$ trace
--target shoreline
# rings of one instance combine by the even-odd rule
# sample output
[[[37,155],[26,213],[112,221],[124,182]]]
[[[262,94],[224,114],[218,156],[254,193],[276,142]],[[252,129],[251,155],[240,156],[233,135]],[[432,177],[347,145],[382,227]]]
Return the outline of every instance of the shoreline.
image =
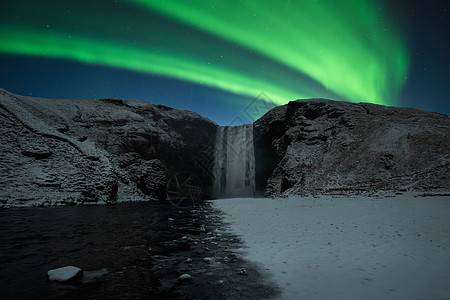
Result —
[[[307,198],[316,198],[330,197],[334,199],[347,198],[373,198],[377,199],[384,198],[393,198],[401,196],[408,196],[416,198],[419,197],[450,197],[450,191],[442,191],[410,191],[406,192],[384,191],[378,191],[377,193],[357,194],[319,194],[303,196],[299,195],[295,195],[287,197],[251,197],[247,199],[272,199]],[[135,200],[131,200],[128,198],[125,200],[120,200],[111,203],[101,202],[68,203],[55,201],[53,202],[39,202],[38,200],[28,201],[25,203],[18,203],[14,204],[8,203],[0,203],[0,209],[19,208],[40,208],[63,207],[77,207],[97,205],[113,205],[131,203],[162,203],[169,202],[169,200],[151,200],[153,201],[139,199]],[[230,199],[242,199],[242,197],[235,197],[233,198],[226,198],[202,200],[198,203]]]
[[[242,258],[242,246],[239,237],[225,231],[221,213],[212,209],[208,203],[182,210],[167,203],[154,203],[137,202],[109,206],[105,205],[49,208],[0,210],[0,252],[5,254],[0,258],[0,266],[4,272],[0,279],[0,291],[5,299],[26,299],[31,297],[35,299],[77,299],[81,298],[100,299],[125,299],[144,298],[167,299],[255,299],[271,298],[278,293],[277,287],[266,277],[266,273],[256,265]],[[85,270],[87,274],[94,273],[98,270],[105,270],[104,275],[91,282],[83,282],[77,285],[46,284],[45,275],[48,270],[73,265]],[[189,274],[192,278],[187,281],[179,280],[182,274]],[[246,269],[246,274],[240,274],[242,268]]]

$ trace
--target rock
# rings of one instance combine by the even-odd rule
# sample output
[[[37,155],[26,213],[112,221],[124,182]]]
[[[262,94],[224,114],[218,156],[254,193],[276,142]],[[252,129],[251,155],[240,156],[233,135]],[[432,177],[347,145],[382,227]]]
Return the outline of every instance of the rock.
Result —
[[[318,99],[292,101],[288,104],[274,108],[254,123],[257,190],[269,197],[297,195],[336,194],[371,194],[381,191],[393,193],[403,190],[418,191],[447,191],[450,183],[450,117],[445,115],[405,108],[388,107],[365,103],[352,103]]]
[[[79,268],[72,266],[66,266],[60,268],[49,270],[47,273],[47,280],[50,281],[54,281],[62,283],[72,283],[81,280],[83,277],[83,270]]]
[[[192,280],[192,276],[188,274],[183,274],[177,278],[181,281],[188,281]]]
[[[142,101],[117,99],[79,100],[49,100],[15,95],[0,88],[0,184],[0,207],[22,206],[73,205],[88,203],[110,203],[139,200],[143,201],[164,200],[169,192],[175,195],[194,195],[185,190],[187,185],[195,188],[195,198],[207,198],[212,190],[212,171],[217,124],[193,112],[175,109]],[[318,99],[292,101],[286,105],[275,107],[254,123],[256,185],[257,193],[270,197],[297,195],[342,194],[372,194],[381,191],[397,191],[447,192],[450,185],[450,116],[412,109],[389,107],[365,103],[352,103]],[[183,178],[195,178],[195,183],[183,184]],[[200,225],[200,231],[206,231],[205,225]]]
[[[32,150],[25,150],[21,152],[24,155],[29,157],[33,157],[37,159],[44,159],[48,158],[53,154],[51,151],[44,149],[36,149]]]
[[[237,274],[242,275],[248,275],[248,274],[245,268],[241,268],[237,273]]]
[[[210,264],[213,262],[213,259],[209,257],[205,257],[203,260],[203,262]]]
[[[141,101],[114,99],[84,100],[49,100],[16,95],[0,89],[0,150],[2,154],[0,161],[0,206],[63,205],[73,205],[87,203],[110,203],[135,200],[165,200],[167,179],[182,171],[196,174],[205,190],[212,184],[209,172],[212,162],[211,150],[217,125],[209,120],[193,112],[174,109]]]
[[[144,194],[161,201],[166,199],[166,185],[167,181],[166,174],[166,170],[164,164],[158,159],[154,159],[143,163],[145,164],[138,166],[142,173],[139,177],[139,181],[137,182],[137,186]]]

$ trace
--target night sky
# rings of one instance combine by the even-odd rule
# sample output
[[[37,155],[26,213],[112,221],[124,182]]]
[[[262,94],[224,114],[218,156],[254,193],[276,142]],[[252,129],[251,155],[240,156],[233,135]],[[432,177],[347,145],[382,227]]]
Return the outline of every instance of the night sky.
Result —
[[[0,3],[0,86],[13,93],[49,98],[123,98],[144,100],[177,108],[193,110],[221,125],[249,123],[272,107],[296,99],[317,97],[358,102],[369,102],[393,106],[414,107],[424,110],[450,114],[449,80],[450,76],[450,27],[448,15],[448,1],[435,1],[317,0],[277,1],[269,0],[206,0],[202,1],[170,0],[122,0],[34,1],[17,0]]]

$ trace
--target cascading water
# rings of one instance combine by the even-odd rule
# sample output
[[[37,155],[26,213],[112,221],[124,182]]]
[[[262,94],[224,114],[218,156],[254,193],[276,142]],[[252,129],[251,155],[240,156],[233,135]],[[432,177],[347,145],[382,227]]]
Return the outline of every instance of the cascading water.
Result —
[[[233,197],[253,197],[255,192],[255,163],[253,137],[253,124],[246,124],[248,125],[219,127],[217,130],[213,173],[214,177],[214,193],[216,198]]]

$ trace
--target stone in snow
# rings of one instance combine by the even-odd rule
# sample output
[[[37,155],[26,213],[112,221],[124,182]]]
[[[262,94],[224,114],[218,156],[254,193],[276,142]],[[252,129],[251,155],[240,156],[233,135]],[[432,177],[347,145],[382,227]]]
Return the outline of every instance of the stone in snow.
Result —
[[[74,266],[66,266],[60,268],[49,270],[47,273],[47,277],[48,281],[69,282],[76,281],[82,279],[83,275],[83,270]]]
[[[241,268],[237,274],[242,275],[247,275],[248,274],[245,268]]]
[[[202,260],[207,263],[212,263],[213,259],[209,257],[206,257]]]
[[[182,274],[178,279],[181,281],[188,281],[192,279],[192,276],[188,274]]]

